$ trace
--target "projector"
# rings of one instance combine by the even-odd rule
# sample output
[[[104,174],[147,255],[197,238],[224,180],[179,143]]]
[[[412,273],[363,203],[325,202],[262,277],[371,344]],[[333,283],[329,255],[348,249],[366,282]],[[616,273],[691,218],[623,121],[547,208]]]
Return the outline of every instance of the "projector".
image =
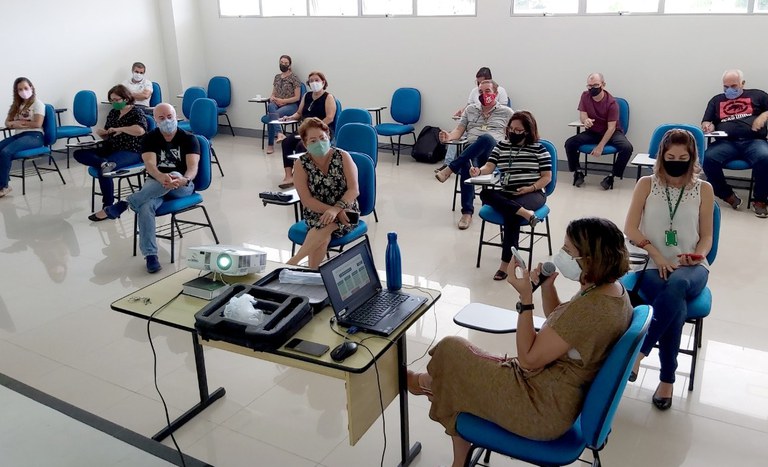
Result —
[[[266,265],[266,252],[249,248],[227,245],[209,245],[209,246],[188,247],[186,263],[188,267],[205,271],[211,271],[232,276],[239,276],[254,273],[264,272]]]

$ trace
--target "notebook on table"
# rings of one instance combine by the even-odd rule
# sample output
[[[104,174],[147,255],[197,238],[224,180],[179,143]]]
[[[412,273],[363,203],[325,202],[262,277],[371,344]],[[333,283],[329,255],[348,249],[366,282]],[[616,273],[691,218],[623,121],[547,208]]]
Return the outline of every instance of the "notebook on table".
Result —
[[[426,302],[426,298],[400,292],[383,289],[373,260],[368,239],[363,240],[321,265],[319,269],[332,307],[339,325],[346,327],[354,326],[369,333],[388,336],[403,323],[420,307]]]

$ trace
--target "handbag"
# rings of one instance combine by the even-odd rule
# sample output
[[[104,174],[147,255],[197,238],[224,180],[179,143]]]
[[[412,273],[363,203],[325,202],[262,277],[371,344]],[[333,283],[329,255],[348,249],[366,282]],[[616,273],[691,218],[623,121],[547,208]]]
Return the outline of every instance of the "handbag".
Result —
[[[635,264],[639,264],[641,259],[644,263],[642,270],[638,272],[636,281],[632,289],[627,291],[632,307],[636,307],[642,305],[647,305],[646,301],[640,296],[640,286],[641,284],[649,263],[650,257],[649,255],[640,255],[631,253],[630,258],[635,260]]]

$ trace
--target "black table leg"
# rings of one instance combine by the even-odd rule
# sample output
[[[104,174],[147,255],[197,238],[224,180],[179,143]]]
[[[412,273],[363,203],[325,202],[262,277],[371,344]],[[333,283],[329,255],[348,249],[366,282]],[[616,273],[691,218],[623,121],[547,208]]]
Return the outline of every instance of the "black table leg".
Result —
[[[411,463],[421,451],[421,446],[420,442],[415,442],[411,447],[409,436],[408,402],[407,379],[407,355],[406,350],[405,333],[397,340],[398,362],[398,377],[400,408],[401,448],[401,461],[397,467],[408,467]]]
[[[198,335],[192,331],[193,346],[200,397],[200,402],[195,405],[152,437],[154,441],[161,441],[174,432],[221,397],[225,395],[225,389],[221,386],[213,392],[209,394],[208,390],[207,377],[205,366],[203,349],[198,340]]]

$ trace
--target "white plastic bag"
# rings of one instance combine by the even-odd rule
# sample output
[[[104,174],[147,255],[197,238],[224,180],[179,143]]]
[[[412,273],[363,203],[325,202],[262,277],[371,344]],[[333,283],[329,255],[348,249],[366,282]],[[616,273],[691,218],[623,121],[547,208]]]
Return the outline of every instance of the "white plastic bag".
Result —
[[[243,294],[243,295],[232,297],[226,305],[223,313],[225,317],[249,325],[257,325],[264,319],[264,314],[262,310],[254,307],[257,302],[254,297],[249,294]]]

